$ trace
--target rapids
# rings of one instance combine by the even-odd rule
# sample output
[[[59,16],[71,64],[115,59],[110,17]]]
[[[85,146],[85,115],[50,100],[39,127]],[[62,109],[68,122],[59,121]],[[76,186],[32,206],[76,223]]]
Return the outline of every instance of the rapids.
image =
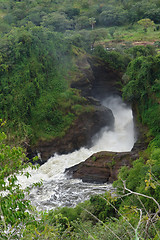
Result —
[[[23,176],[18,176],[19,182],[23,188],[42,180],[43,182],[42,186],[38,187],[35,187],[32,189],[29,197],[33,204],[40,210],[49,210],[61,206],[75,206],[79,202],[81,202],[89,198],[92,194],[102,193],[108,190],[112,190],[112,184],[98,184],[84,183],[78,179],[69,179],[64,173],[65,169],[68,168],[85,160],[89,157],[94,153],[100,151],[126,152],[131,150],[135,142],[133,117],[131,108],[126,105],[119,96],[113,96],[105,99],[102,103],[105,106],[111,109],[115,118],[115,124],[114,131],[108,131],[107,127],[102,129],[99,133],[94,136],[92,140],[92,147],[88,149],[84,147],[79,150],[69,154],[61,155],[56,154],[52,157],[44,164],[37,170],[26,169],[31,175],[31,177],[27,178]]]

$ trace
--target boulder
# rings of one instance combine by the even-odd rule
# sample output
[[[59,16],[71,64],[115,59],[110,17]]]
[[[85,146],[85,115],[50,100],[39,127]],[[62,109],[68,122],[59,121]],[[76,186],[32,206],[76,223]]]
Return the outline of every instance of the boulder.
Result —
[[[131,167],[132,165],[132,161],[136,160],[138,156],[138,152],[121,152],[123,153],[111,152],[103,151],[94,154],[85,161],[78,164],[70,168],[66,169],[66,174],[71,177],[74,178],[82,179],[83,182],[89,182],[94,183],[92,182],[99,183],[111,183],[117,179],[119,169],[123,166],[126,166]]]

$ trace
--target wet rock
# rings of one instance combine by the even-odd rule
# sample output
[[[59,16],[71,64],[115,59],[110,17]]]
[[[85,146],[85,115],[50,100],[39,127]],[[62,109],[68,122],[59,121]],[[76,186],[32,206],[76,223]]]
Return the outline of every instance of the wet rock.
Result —
[[[121,95],[121,84],[120,86],[122,75],[121,77],[121,73],[118,72],[109,66],[109,64],[108,64],[97,57],[88,58],[88,61],[91,67],[94,77],[94,79],[92,79],[92,96],[93,96],[99,99],[103,99],[110,95]]]
[[[133,111],[134,121],[136,136],[137,141],[135,143],[131,151],[129,152],[120,152],[122,153],[104,151],[93,154],[93,155],[83,162],[72,167],[67,169],[66,170],[67,175],[73,178],[78,178],[83,180],[81,181],[87,182],[104,183],[106,182],[111,183],[117,179],[119,170],[122,166],[132,167],[132,162],[138,158],[147,147],[151,139],[147,139],[146,136],[148,129],[147,127],[143,125],[138,121],[138,117],[137,112],[135,106],[133,106]]]
[[[67,175],[73,178],[83,179],[82,180],[82,181],[87,182],[104,183],[106,182],[111,183],[117,179],[119,169],[123,166],[127,166],[130,167],[132,166],[132,162],[138,158],[138,153],[136,152],[125,152],[121,153],[113,152],[102,151],[94,154],[85,161],[70,168],[66,169],[66,171]]]
[[[86,97],[86,98],[90,104],[97,106],[100,106],[101,104],[99,100],[93,97],[89,96],[90,97]]]

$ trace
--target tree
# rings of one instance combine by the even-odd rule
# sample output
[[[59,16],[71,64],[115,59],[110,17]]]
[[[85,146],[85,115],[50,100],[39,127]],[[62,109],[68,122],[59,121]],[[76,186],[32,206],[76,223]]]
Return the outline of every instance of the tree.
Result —
[[[48,28],[52,31],[63,32],[68,29],[72,29],[73,28],[72,25],[72,20],[67,19],[66,15],[65,14],[57,13],[59,12],[54,12],[52,13],[47,15],[43,17],[43,21],[42,24],[43,26]]]
[[[153,11],[157,8],[155,4],[150,1],[146,1],[142,0],[143,1],[138,1],[134,4],[132,4],[129,10],[129,15],[128,13],[129,20],[132,24],[133,23],[139,20],[143,19],[147,17],[146,13],[151,10]]]
[[[42,21],[42,18],[46,15],[45,11],[44,11],[42,6],[36,6],[32,8],[28,11],[28,14],[26,18],[24,19],[23,24],[25,24],[25,21],[28,22],[28,20],[33,22],[35,25],[39,26]]]
[[[137,22],[137,23],[143,27],[145,33],[146,31],[147,33],[148,28],[154,26],[154,22],[148,18],[144,18],[146,19],[142,19]]]
[[[80,9],[76,8],[70,8],[66,10],[65,11],[65,12],[70,19],[72,19],[76,16],[79,16],[80,12]]]
[[[105,29],[96,29],[98,30],[94,30],[90,32],[90,36],[91,48],[92,50],[94,48],[95,42],[100,40],[106,37],[106,33]]]
[[[160,20],[160,8],[155,8],[157,7],[149,9],[146,13],[145,11],[145,18],[148,18],[152,20],[153,21],[155,22],[153,23],[159,24]]]
[[[128,15],[127,16],[127,11],[126,11],[123,9],[122,8],[108,7],[108,9],[103,11],[102,12],[99,16],[99,20],[100,24],[101,24],[105,26],[119,26],[125,23],[127,19]]]
[[[78,19],[76,21],[76,29],[80,30],[81,29],[89,28],[89,23],[90,25],[89,20],[90,19],[86,16],[82,16],[78,17]]]
[[[79,32],[79,33],[81,36],[80,40],[82,45],[85,50],[93,50],[93,49],[95,46],[95,42],[100,40],[106,37],[107,34],[105,29],[98,29],[90,31],[84,29],[80,31]],[[76,45],[77,47],[77,42]]]
[[[89,18],[89,23],[90,23],[92,27],[92,31],[96,22],[95,18],[93,17],[91,18]]]

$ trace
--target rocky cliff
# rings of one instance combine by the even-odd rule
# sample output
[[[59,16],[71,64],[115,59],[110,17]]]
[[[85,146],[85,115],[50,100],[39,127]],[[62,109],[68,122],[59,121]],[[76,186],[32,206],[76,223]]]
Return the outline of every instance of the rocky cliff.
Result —
[[[85,146],[89,146],[91,143],[92,136],[98,132],[103,127],[107,125],[109,129],[113,129],[114,125],[114,117],[111,110],[107,108],[100,105],[99,106],[95,105],[92,105],[93,109],[92,110],[88,112],[84,112],[77,117],[79,118],[76,119],[63,137],[57,137],[47,141],[47,140],[44,141],[40,140],[32,150],[32,153],[37,152],[39,153],[41,157],[39,163],[41,164],[47,161],[50,157],[54,155],[54,153],[63,154],[69,153],[79,149],[80,147]]]
[[[56,153],[62,154],[71,152],[78,149],[83,146],[89,146],[91,142],[91,139],[102,127],[107,126],[111,129],[114,124],[114,117],[110,109],[105,107],[100,104],[99,100],[105,96],[116,93],[116,94],[120,94],[119,84],[117,84],[121,79],[119,74],[101,61],[99,58],[92,57],[84,54],[76,58],[76,64],[77,68],[76,72],[70,81],[71,88],[75,88],[80,90],[82,95],[87,99],[87,103],[91,106],[92,110],[88,112],[84,112],[78,116],[71,126],[67,131],[64,136],[60,138],[58,137],[48,140],[39,140],[35,145],[28,148],[28,153],[30,158],[38,153],[41,157],[39,163],[41,164],[45,162],[52,156]]]
[[[83,57],[77,59],[76,66],[77,64],[77,73],[74,78],[71,82],[71,87],[74,88],[81,90],[81,94],[86,97],[89,96],[93,96],[101,100],[102,99],[108,95],[118,94],[119,96],[121,93],[121,74],[116,71],[112,69],[100,59],[96,57],[93,57],[84,55]]]
[[[48,141],[40,141],[29,151],[33,153],[39,152],[41,156],[40,164],[45,163],[54,153],[65,154],[78,149],[83,146],[89,146],[91,143],[91,139],[102,127],[107,126],[112,130],[114,126],[114,117],[110,109],[101,106],[99,100],[103,99],[105,96],[117,94],[120,95],[121,91],[119,83],[121,82],[121,75],[105,64],[97,58],[84,55],[76,60],[77,70],[70,84],[71,88],[76,88],[81,91],[81,95],[85,97],[92,108],[92,111],[84,112],[78,116],[66,133],[62,138],[54,138]],[[144,132],[137,122],[135,125],[138,133],[138,140],[131,152],[118,153],[108,152],[100,152],[94,154],[84,162],[65,170],[70,177],[79,178],[86,182],[94,182],[99,183],[108,182],[112,182],[117,179],[118,171],[123,166],[132,167],[132,161],[139,157],[138,152],[145,149],[147,145],[144,141]],[[136,120],[136,115],[134,110],[134,117]]]

